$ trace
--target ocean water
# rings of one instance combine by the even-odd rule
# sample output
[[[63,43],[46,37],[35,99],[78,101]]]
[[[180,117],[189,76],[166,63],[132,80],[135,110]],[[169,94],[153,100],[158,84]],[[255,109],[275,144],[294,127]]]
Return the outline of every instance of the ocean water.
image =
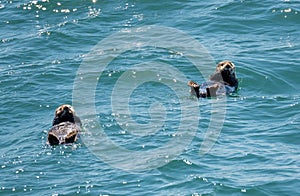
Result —
[[[300,195],[300,154],[299,150],[300,108],[300,81],[299,77],[300,53],[300,2],[296,0],[270,1],[247,0],[181,1],[152,1],[148,0],[128,1],[59,1],[55,0],[27,1],[13,1],[0,1],[0,195],[296,195]],[[230,60],[235,63],[239,84],[239,92],[231,96],[197,100],[190,96],[186,82],[191,79],[203,83],[214,70],[216,63],[222,60]],[[47,132],[50,128],[56,107],[65,103],[73,105],[83,123],[83,131],[78,142],[72,145],[51,147],[46,144]]]

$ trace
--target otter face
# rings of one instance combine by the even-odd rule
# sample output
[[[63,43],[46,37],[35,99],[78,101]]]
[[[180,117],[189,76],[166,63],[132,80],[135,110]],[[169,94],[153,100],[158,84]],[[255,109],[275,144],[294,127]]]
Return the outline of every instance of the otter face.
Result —
[[[223,61],[219,63],[218,64],[216,70],[218,72],[223,73],[227,75],[234,75],[235,77],[235,66],[232,62],[228,61]]]
[[[211,80],[219,82],[221,82],[223,81],[226,85],[233,86],[237,87],[238,85],[238,81],[236,77],[235,70],[235,66],[232,62],[228,61],[223,61],[219,63],[218,64],[216,68],[216,72],[212,77],[211,75]]]
[[[75,111],[71,105],[64,104],[64,105],[59,106],[55,111],[55,117],[53,121],[53,125],[60,124],[58,123],[65,122],[70,122],[74,123],[75,122],[74,118],[75,114]]]
[[[75,113],[74,109],[71,105],[66,104],[59,106],[55,111],[55,116],[60,117],[62,117],[66,115],[75,115]]]

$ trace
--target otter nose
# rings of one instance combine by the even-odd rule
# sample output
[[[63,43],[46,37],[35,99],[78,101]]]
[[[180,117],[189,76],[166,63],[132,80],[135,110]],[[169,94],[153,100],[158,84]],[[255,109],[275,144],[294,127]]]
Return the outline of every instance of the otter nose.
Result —
[[[61,116],[63,116],[69,113],[69,108],[68,107],[64,107],[63,112],[62,110]]]
[[[232,67],[228,64],[224,67],[227,69],[231,69]]]

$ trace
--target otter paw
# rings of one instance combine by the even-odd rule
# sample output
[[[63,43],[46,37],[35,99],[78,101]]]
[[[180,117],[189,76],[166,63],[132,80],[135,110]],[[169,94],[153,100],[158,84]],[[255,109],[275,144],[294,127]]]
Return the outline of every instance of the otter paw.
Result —
[[[77,139],[77,132],[75,131],[70,133],[66,136],[65,141],[65,143],[72,143],[76,141]]]
[[[206,89],[207,93],[207,97],[216,97],[217,95],[217,90],[219,89],[219,85],[217,84],[213,84],[215,85],[210,86],[207,88]]]
[[[48,136],[48,141],[50,145],[58,145],[59,144],[59,140],[56,135],[52,134],[54,133],[49,133]]]

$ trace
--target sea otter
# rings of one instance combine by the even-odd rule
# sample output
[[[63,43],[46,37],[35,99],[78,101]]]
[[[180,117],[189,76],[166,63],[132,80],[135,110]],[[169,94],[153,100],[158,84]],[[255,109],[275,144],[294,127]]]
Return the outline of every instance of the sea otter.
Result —
[[[78,137],[78,133],[80,132],[81,128],[81,124],[80,117],[76,116],[74,108],[70,105],[65,104],[60,106],[55,110],[55,116],[52,123],[52,128],[49,130],[48,135],[48,143],[51,145],[56,145],[61,144],[72,143],[76,141]]]
[[[198,98],[214,97],[218,95],[227,94],[233,93],[237,91],[238,85],[238,80],[236,76],[235,70],[235,66],[232,62],[228,61],[223,61],[219,63],[218,62],[215,73],[211,76],[209,81],[204,83],[200,85],[193,81],[188,81],[188,85],[191,89],[191,93],[197,97]]]

